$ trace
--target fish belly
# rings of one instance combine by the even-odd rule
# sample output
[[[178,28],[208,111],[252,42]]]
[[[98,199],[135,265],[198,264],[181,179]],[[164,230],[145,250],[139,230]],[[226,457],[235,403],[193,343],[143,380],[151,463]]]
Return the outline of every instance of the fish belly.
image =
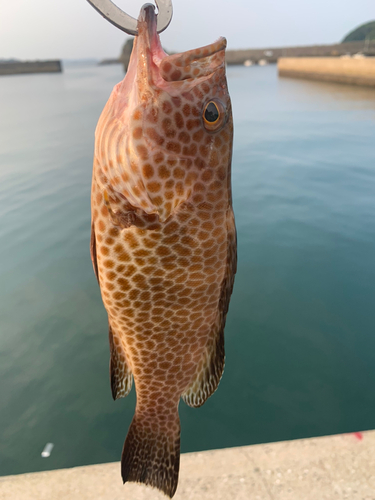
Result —
[[[123,351],[132,371],[136,385],[138,405],[153,406],[165,405],[167,401],[175,405],[194,377],[204,355],[215,335],[218,319],[220,294],[226,266],[227,240],[226,213],[213,213],[190,204],[184,204],[163,225],[146,216],[141,227],[131,226],[123,229],[112,223],[99,186],[95,184],[93,188],[94,218],[100,286],[104,304],[107,310],[116,348]]]

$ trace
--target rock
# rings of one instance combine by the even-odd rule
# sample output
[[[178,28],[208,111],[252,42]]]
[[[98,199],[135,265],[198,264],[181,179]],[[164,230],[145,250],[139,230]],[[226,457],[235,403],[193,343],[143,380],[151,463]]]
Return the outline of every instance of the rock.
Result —
[[[123,47],[119,60],[123,65],[125,73],[127,70],[131,54],[133,48],[134,38],[132,38],[127,40]]]

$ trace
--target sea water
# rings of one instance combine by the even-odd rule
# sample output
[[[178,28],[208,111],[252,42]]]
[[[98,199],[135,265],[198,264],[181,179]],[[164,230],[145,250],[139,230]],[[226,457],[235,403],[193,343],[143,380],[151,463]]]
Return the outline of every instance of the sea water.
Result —
[[[218,390],[199,410],[180,404],[183,452],[370,429],[375,427],[375,89],[278,78],[275,66],[227,68],[235,122],[233,166],[233,194],[238,233],[238,272],[226,327],[226,369]],[[123,78],[122,66],[67,65],[62,74],[17,75],[0,78],[0,475],[12,474],[119,460],[136,401],[134,391],[125,399],[113,402],[109,385],[107,319],[90,260],[90,191],[95,124],[114,85]],[[40,457],[46,443],[55,444],[49,459]]]

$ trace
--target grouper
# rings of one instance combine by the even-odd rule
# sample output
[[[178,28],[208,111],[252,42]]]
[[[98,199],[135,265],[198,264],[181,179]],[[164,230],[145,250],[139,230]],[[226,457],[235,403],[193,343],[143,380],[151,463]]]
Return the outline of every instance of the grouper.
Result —
[[[137,398],[135,413],[124,444],[121,465],[123,481],[141,482],[157,488],[172,498],[177,488],[180,456],[180,423],[178,409],[180,398],[191,407],[200,407],[216,390],[224,370],[224,328],[236,270],[236,233],[231,190],[231,167],[233,132],[231,104],[226,81],[225,58],[226,40],[222,38],[210,45],[178,54],[167,55],[162,48],[156,28],[156,16],[151,5],[142,8],[138,23],[138,31],[125,79],[115,86],[97,124],[92,183],[92,219],[91,256],[109,321],[110,377],[113,399],[125,397],[131,389],[134,378]]]

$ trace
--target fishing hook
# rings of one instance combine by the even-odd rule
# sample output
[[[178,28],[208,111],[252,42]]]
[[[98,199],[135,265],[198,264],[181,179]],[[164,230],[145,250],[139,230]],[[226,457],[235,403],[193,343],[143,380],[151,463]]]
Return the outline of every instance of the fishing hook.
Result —
[[[123,11],[110,0],[87,0],[104,18],[121,30],[130,35],[138,36],[138,21]],[[172,0],[154,0],[158,8],[157,21],[157,32],[160,33],[168,27],[171,21],[173,12]]]

